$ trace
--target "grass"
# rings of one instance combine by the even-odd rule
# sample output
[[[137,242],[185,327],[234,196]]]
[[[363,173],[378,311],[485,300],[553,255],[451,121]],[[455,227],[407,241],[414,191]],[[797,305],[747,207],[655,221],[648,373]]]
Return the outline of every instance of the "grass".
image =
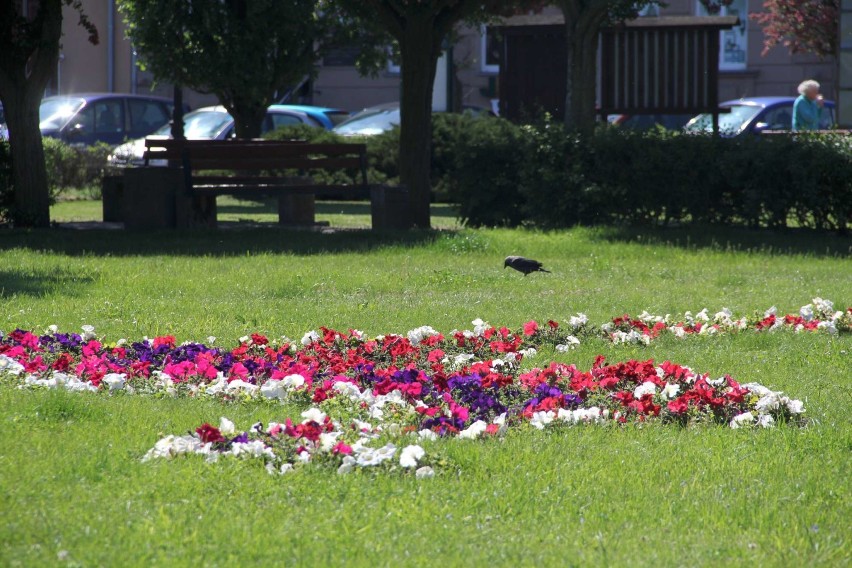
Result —
[[[180,433],[225,414],[241,426],[286,416],[292,408],[231,406],[202,401],[68,395],[0,389],[0,422],[5,439],[0,452],[0,565],[55,565],[60,557],[79,565],[525,565],[674,565],[849,566],[852,509],[849,505],[852,427],[852,338],[780,333],[676,341],[667,337],[646,348],[587,343],[569,354],[541,353],[537,364],[554,358],[588,366],[599,352],[614,361],[635,358],[669,359],[715,375],[729,373],[743,382],[755,380],[804,400],[812,423],[804,429],[783,426],[769,431],[662,427],[513,432],[502,441],[438,442],[454,466],[423,482],[394,475],[339,475],[323,470],[306,470],[274,479],[253,463],[227,462],[211,465],[192,459],[142,464],[139,459],[163,433]],[[627,311],[673,312],[729,307],[736,313],[777,307],[792,312],[815,295],[852,303],[852,253],[848,239],[802,232],[779,234],[734,230],[651,230],[582,229],[553,233],[501,230],[393,234],[289,232],[271,228],[174,234],[56,230],[0,233],[0,329],[58,327],[69,331],[90,323],[110,338],[175,333],[179,340],[216,336],[228,344],[249,331],[295,336],[321,325],[359,328],[369,333],[402,332],[425,323],[445,331],[466,326],[476,317],[515,327],[529,319],[563,318],[582,310],[596,323]],[[502,268],[502,257],[514,253],[541,259],[554,273],[524,276]],[[362,216],[348,206],[338,206],[354,224]]]
[[[222,196],[217,199],[218,217],[220,221],[235,223],[278,223],[277,201],[271,199],[264,201],[239,200],[229,196]],[[370,202],[348,202],[318,201],[316,205],[316,220],[320,222],[328,222],[331,226],[341,228],[370,228]],[[102,204],[100,200],[62,200],[51,208],[51,218],[57,222],[69,222],[98,221],[102,220]],[[460,229],[452,204],[435,204],[432,209],[433,226],[438,229]]]

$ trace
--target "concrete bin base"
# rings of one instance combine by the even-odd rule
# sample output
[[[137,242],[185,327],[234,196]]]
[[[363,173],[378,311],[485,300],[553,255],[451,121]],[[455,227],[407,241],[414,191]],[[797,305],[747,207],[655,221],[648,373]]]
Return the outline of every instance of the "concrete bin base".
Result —
[[[376,185],[370,187],[372,228],[376,230],[406,230],[412,227],[409,210],[409,197],[407,189],[401,186]]]
[[[105,176],[102,181],[102,220],[105,222],[123,222],[123,209],[124,183],[123,176]]]
[[[186,195],[184,188],[184,176],[181,168],[158,167],[142,167],[125,170],[124,178],[123,220],[127,229],[212,228],[216,226],[216,206],[215,197],[194,197]]]

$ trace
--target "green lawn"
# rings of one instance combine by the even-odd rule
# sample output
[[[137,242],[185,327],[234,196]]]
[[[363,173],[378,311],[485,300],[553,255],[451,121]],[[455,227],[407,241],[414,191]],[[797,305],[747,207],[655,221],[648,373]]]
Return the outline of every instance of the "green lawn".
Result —
[[[847,566],[852,562],[850,488],[852,465],[852,336],[781,333],[678,339],[668,336],[647,347],[609,345],[593,340],[566,354],[540,353],[536,365],[555,359],[588,367],[599,352],[614,361],[636,358],[670,359],[716,376],[729,373],[742,382],[756,381],[804,400],[811,425],[759,431],[708,427],[583,428],[512,432],[503,440],[437,442],[453,466],[424,481],[392,474],[340,476],[329,470],[307,468],[293,475],[273,478],[254,462],[224,461],[214,465],[195,458],[141,464],[140,458],[163,434],[184,432],[227,415],[243,429],[256,420],[282,419],[294,409],[197,401],[0,390],[0,422],[5,439],[0,452],[0,565],[29,566],[64,562],[85,565],[510,566],[662,565]],[[0,329],[58,327],[69,332],[89,323],[111,340],[174,333],[179,341],[216,336],[229,345],[248,332],[295,336],[320,326],[361,329],[370,334],[403,332],[426,323],[442,331],[467,327],[475,317],[515,327],[528,320],[564,319],[581,310],[597,324],[625,312],[677,313],[727,307],[738,313],[776,307],[792,313],[815,296],[833,299],[839,308],[852,304],[852,243],[836,236],[706,229],[657,231],[582,229],[552,233],[506,230],[380,234],[352,231],[324,234],[263,228],[175,234],[69,230],[0,232]],[[506,254],[521,254],[542,260],[554,273],[524,276],[501,267]],[[319,215],[348,226],[364,224],[366,211],[350,204],[328,204]],[[97,201],[57,204],[53,218],[98,218]],[[221,219],[264,218],[235,202],[219,204]],[[435,225],[454,227],[452,214],[439,207]]]

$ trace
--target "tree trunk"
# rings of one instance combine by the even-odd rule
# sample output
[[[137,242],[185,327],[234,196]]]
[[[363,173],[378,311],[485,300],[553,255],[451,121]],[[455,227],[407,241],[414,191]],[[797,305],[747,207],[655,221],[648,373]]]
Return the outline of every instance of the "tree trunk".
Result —
[[[410,18],[400,40],[402,84],[401,101],[401,126],[399,152],[400,182],[408,189],[410,204],[410,219],[413,225],[420,228],[427,228],[431,226],[430,212],[431,190],[430,172],[431,168],[432,106],[433,87],[442,38],[435,30],[431,15],[425,15],[421,18]]]
[[[58,0],[42,0],[38,10],[42,20],[34,32],[35,37],[20,40],[35,39],[38,46],[31,51],[23,50],[17,53],[4,53],[0,60],[0,91],[8,126],[12,165],[12,182],[15,197],[11,217],[16,226],[48,227],[50,223],[50,198],[39,122],[39,107],[46,86],[56,69],[58,59],[62,22],[62,3]]]
[[[15,196],[13,209],[10,213],[16,226],[48,227],[50,223],[50,199],[42,140],[39,124],[39,111],[42,88],[35,94],[33,85],[26,85],[9,91],[4,97],[4,107],[9,133],[12,167],[12,182]]]
[[[591,134],[595,128],[596,110],[597,64],[599,30],[606,13],[605,3],[588,6],[583,6],[573,1],[560,3],[565,19],[565,32],[567,59],[567,79],[564,123],[567,128],[585,134]]]
[[[259,106],[255,104],[241,104],[238,102],[227,107],[230,114],[233,116],[235,124],[235,131],[237,139],[252,139],[259,138],[262,133],[262,128],[266,113],[266,106]]]

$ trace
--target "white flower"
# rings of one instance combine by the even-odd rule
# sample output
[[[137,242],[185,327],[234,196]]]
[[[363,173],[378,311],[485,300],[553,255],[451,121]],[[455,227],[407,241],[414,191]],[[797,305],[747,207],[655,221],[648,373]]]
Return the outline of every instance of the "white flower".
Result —
[[[569,325],[576,330],[581,327],[588,323],[588,318],[586,314],[578,312],[576,316],[569,317]]]
[[[477,318],[471,322],[474,327],[474,334],[477,336],[482,336],[491,326],[480,318]]]
[[[250,383],[249,383],[239,379],[227,383],[224,389],[227,394],[236,394],[242,392],[244,392],[251,396],[255,394],[259,391],[259,387]],[[210,392],[209,387],[207,392]]]
[[[314,342],[319,340],[320,338],[319,334],[315,331],[309,331],[302,337],[301,342],[302,346],[307,346]]]
[[[327,415],[317,408],[313,407],[301,413],[302,418],[304,418],[303,424],[311,421],[315,422],[319,424],[324,424]]]
[[[814,317],[814,310],[812,305],[808,304],[800,308],[800,316],[806,321],[811,321]]]
[[[671,328],[670,328],[677,338],[681,339],[685,337],[686,336],[686,332],[684,328],[680,325],[677,325]]]
[[[356,465],[356,460],[352,456],[346,455],[343,459],[337,471],[338,474],[344,474],[348,473],[352,471]]]
[[[0,355],[0,374],[7,373],[18,376],[24,370],[24,366],[13,359],[5,355]]]
[[[267,380],[260,388],[261,395],[269,399],[282,399],[287,397],[280,380]]]
[[[755,420],[754,415],[750,412],[746,412],[735,416],[731,421],[729,426],[733,429],[737,429],[745,425],[750,425],[754,424]]]
[[[82,333],[81,336],[83,340],[88,341],[94,339],[96,336],[94,332],[95,330],[94,326],[90,325],[84,325],[80,327],[83,331],[83,335]]]
[[[358,399],[361,394],[359,387],[355,384],[343,381],[338,381],[333,384],[333,389],[340,394],[351,398]]]
[[[641,399],[644,395],[648,394],[655,395],[657,387],[655,383],[648,381],[640,385],[635,388],[633,395],[636,399]]]
[[[777,308],[776,306],[772,306],[764,312],[764,318],[766,318],[772,315],[776,315],[777,313]]]
[[[803,413],[805,411],[802,400],[799,400],[792,399],[787,401],[786,405],[789,412],[794,415]]]
[[[249,343],[251,340],[250,336],[243,336],[239,338],[239,342],[242,343]]]
[[[331,432],[329,433],[321,433],[319,438],[320,446],[320,450],[324,452],[331,452],[337,442],[337,438],[343,434],[342,432]]]
[[[709,320],[708,312],[707,308],[703,308],[699,313],[695,315],[695,320],[703,322],[708,322]]]
[[[714,315],[713,320],[717,323],[729,323],[732,316],[732,312],[729,308],[724,308],[719,312]]]
[[[481,420],[478,420],[473,423],[467,428],[458,433],[458,439],[475,439],[481,436],[485,432],[487,427],[487,423]]]
[[[407,336],[412,345],[417,345],[426,338],[440,334],[436,330],[429,326],[421,326],[421,327],[411,330],[407,334]]]
[[[214,344],[217,338],[216,337],[211,335],[206,338],[207,345],[210,346]]]
[[[102,381],[109,386],[111,392],[113,391],[122,390],[125,384],[126,380],[126,374],[110,373],[103,377]]]
[[[667,383],[665,387],[663,388],[661,393],[664,399],[671,400],[677,397],[680,390],[680,386],[676,384],[671,383]]]
[[[530,424],[536,428],[542,430],[549,424],[552,423],[556,415],[553,411],[540,411],[533,413],[531,421],[530,419]]]
[[[740,385],[741,387],[748,390],[759,397],[762,397],[773,392],[766,387],[758,383],[748,383]]]
[[[755,408],[760,414],[766,414],[774,410],[777,410],[784,401],[782,400],[781,393],[777,392],[771,392],[764,396],[756,403]]]
[[[257,458],[262,457],[266,457],[272,459],[275,457],[272,449],[268,447],[260,440],[255,440],[245,443],[236,443],[232,444],[230,452],[234,457],[253,457]]]
[[[416,479],[421,479],[430,478],[434,477],[435,473],[432,467],[428,466],[424,466],[416,470],[415,475]]]
[[[532,358],[536,357],[537,353],[538,353],[536,349],[532,347],[525,349],[518,352],[526,358]]]
[[[170,458],[181,454],[190,453],[209,453],[209,444],[202,444],[198,438],[190,435],[178,436],[170,435],[158,441],[152,449],[148,451],[142,459],[143,463],[155,458]],[[206,452],[203,449],[207,446]]]
[[[231,421],[225,417],[220,417],[219,429],[221,433],[225,436],[231,436],[235,434],[235,424]]]
[[[431,430],[423,429],[418,432],[418,436],[420,439],[433,441],[438,439],[438,434]]]
[[[770,415],[760,415],[757,420],[757,425],[764,428],[769,428],[774,427],[775,419]]]
[[[728,381],[725,377],[721,377],[719,378],[714,380],[708,379],[706,381],[708,384],[714,387],[719,387],[723,385]]]
[[[305,384],[306,380],[302,375],[298,374],[292,374],[284,377],[281,381],[282,385],[290,390],[294,390],[299,388]]]
[[[417,467],[417,462],[425,456],[425,451],[420,445],[409,445],[402,450],[399,461],[401,467],[406,468],[413,468]]]
[[[574,336],[571,335],[567,336],[564,344],[558,344],[555,348],[557,352],[563,353],[575,348],[581,344],[580,340]]]
[[[58,326],[54,324],[49,326],[48,325],[47,332],[51,334],[56,334],[58,331]]]

